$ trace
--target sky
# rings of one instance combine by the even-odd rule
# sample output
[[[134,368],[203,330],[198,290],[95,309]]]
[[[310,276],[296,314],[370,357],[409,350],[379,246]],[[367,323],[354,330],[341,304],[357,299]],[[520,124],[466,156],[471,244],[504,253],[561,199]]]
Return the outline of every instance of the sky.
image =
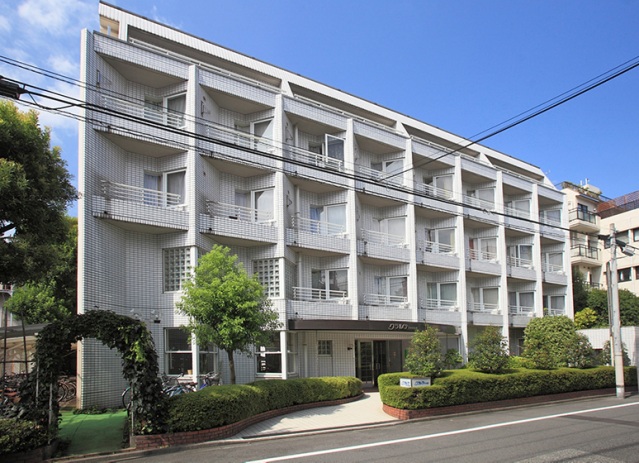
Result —
[[[633,0],[319,0],[313,1],[277,0],[109,0],[111,4],[370,101],[471,140],[487,130],[639,57],[639,1]],[[554,185],[566,180],[577,184],[589,182],[610,199],[639,190],[639,67],[537,117],[483,141],[484,145],[540,167]],[[78,88],[4,62],[4,57],[78,79],[80,66],[80,30],[98,30],[98,0],[4,0],[0,5],[0,75],[71,96],[79,96]],[[40,122],[51,129],[52,143],[59,147],[77,186],[78,164],[77,120],[43,111]],[[77,215],[75,204],[68,213]]]

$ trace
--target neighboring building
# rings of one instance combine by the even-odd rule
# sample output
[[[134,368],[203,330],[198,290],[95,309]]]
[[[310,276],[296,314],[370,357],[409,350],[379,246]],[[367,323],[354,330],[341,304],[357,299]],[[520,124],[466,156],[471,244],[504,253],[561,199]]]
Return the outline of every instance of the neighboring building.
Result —
[[[636,366],[638,365],[639,343],[639,327],[633,326],[621,328],[621,339],[632,365]],[[587,336],[593,348],[598,351],[602,350],[605,344],[611,340],[609,328],[592,328],[594,329],[578,330]],[[612,364],[612,359],[607,362]]]
[[[269,346],[255,346],[255,356],[237,359],[238,381],[328,375],[353,375],[372,385],[379,373],[402,370],[405,351],[414,330],[429,324],[438,328],[443,350],[457,348],[465,357],[467,341],[487,326],[499,326],[516,354],[529,319],[545,313],[572,315],[568,218],[563,196],[538,167],[480,145],[467,146],[464,139],[404,115],[113,6],[100,3],[100,32],[82,32],[82,76],[87,104],[80,130],[79,275],[79,312],[101,308],[147,320],[158,350],[161,370],[170,374],[220,371],[225,382],[229,380],[225,357],[213,348],[203,351],[178,327],[187,320],[174,309],[181,297],[180,286],[200,256],[217,243],[229,246],[250,272],[256,273],[280,315],[283,329]],[[87,338],[78,349],[79,406],[111,404],[123,389],[119,357],[98,342]]]

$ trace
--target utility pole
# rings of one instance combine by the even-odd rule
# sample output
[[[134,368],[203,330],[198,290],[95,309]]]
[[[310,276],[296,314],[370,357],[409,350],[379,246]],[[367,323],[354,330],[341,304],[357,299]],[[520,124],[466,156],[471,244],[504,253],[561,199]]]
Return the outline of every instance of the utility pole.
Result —
[[[615,370],[616,388],[616,397],[620,399],[625,399],[625,391],[623,361],[621,334],[621,327],[619,301],[618,286],[618,277],[616,255],[617,249],[616,232],[615,225],[611,223],[610,230],[610,245],[611,259],[609,263],[609,271],[610,278],[608,286],[611,329],[613,356],[613,362]]]

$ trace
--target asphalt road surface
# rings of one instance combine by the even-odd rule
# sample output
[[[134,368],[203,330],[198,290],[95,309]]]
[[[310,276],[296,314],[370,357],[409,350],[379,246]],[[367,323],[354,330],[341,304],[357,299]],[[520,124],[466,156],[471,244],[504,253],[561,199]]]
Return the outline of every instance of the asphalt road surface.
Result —
[[[406,422],[400,422],[345,431],[300,434],[274,438],[209,443],[142,454],[130,454],[108,460],[113,461],[197,463],[204,462],[228,463],[243,462],[340,462],[385,462],[448,462],[490,463],[505,462],[546,463],[553,462],[592,463],[639,462],[639,397],[634,395],[623,400],[611,397],[565,402],[554,404]]]

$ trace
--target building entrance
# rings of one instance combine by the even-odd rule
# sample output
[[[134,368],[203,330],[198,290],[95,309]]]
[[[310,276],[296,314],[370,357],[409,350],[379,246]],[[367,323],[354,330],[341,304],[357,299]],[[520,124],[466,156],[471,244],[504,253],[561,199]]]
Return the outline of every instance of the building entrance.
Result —
[[[392,372],[401,372],[403,367],[402,344],[402,340],[356,340],[355,346],[356,352],[356,376],[361,379],[365,387],[372,387],[377,385],[377,377],[382,374]]]

